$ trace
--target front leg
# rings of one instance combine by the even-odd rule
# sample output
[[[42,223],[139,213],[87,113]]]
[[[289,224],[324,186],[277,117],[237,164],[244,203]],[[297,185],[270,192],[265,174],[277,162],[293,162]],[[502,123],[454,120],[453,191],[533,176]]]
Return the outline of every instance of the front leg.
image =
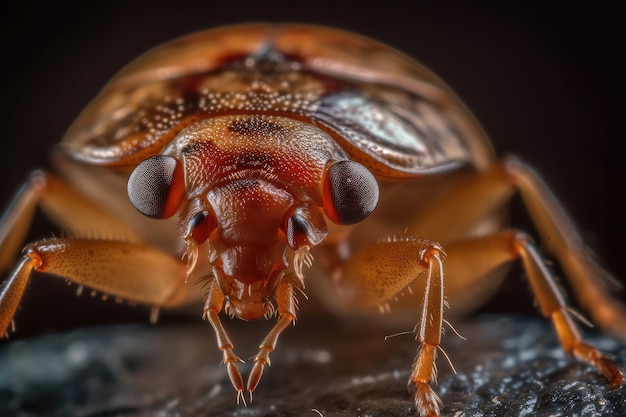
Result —
[[[250,395],[250,401],[252,401],[252,394],[260,381],[265,365],[270,366],[269,354],[275,349],[279,335],[284,331],[289,324],[295,322],[297,305],[293,290],[293,286],[289,279],[283,278],[276,288],[276,299],[278,306],[278,321],[259,346],[259,352],[254,358],[254,365],[248,379],[246,388]],[[237,402],[246,402],[243,395],[244,383],[236,364],[243,361],[233,353],[233,344],[225,330],[219,318],[219,314],[223,307],[225,298],[214,280],[210,287],[204,310],[204,315],[215,331],[218,347],[223,353],[223,363],[226,364],[231,383],[237,392]]]
[[[287,328],[289,324],[295,323],[296,318],[297,302],[294,295],[293,286],[287,279],[283,279],[279,284],[276,291],[276,297],[278,308],[278,321],[259,346],[259,352],[254,358],[255,363],[248,379],[247,388],[250,394],[250,400],[252,400],[252,393],[256,388],[261,378],[265,365],[270,366],[269,354],[275,349],[279,335]]]
[[[438,416],[441,402],[430,386],[429,382],[435,382],[437,376],[435,361],[441,338],[444,299],[443,284],[444,277],[442,263],[444,253],[441,247],[435,242],[413,238],[402,237],[366,247],[351,258],[334,274],[334,283],[341,297],[353,305],[363,307],[381,306],[399,294],[426,272],[424,294],[419,321],[416,327],[416,339],[419,343],[418,352],[413,365],[410,380],[415,388],[415,401],[418,412],[422,417]]]
[[[156,308],[181,305],[193,298],[193,294],[185,284],[186,269],[184,263],[166,253],[145,244],[105,240],[77,239],[62,238],[45,240],[34,243],[25,248],[23,258],[16,266],[0,291],[0,335],[4,335],[13,318],[33,270],[49,274],[66,279],[79,285],[88,287],[118,298],[151,305]]]
[[[209,322],[213,328],[216,336],[218,347],[223,353],[223,363],[226,364],[231,383],[237,392],[237,404],[241,400],[245,405],[245,399],[243,395],[244,387],[243,379],[237,367],[236,362],[244,362],[233,353],[233,344],[225,330],[219,318],[219,313],[223,307],[225,298],[214,280],[210,286],[204,309],[204,316]]]
[[[37,206],[41,208],[45,214],[64,230],[75,236],[79,236],[92,234],[95,226],[100,233],[110,236],[123,237],[125,241],[142,242],[140,236],[127,224],[120,220],[103,208],[88,199],[56,175],[42,171],[35,171],[16,194],[13,200],[0,219],[0,273],[11,267],[17,254],[22,247],[24,239],[29,229]]]

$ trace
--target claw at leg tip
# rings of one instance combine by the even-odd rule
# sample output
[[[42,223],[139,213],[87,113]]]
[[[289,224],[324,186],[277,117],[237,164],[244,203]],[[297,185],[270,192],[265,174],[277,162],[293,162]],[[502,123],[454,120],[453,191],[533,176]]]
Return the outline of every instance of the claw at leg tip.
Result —
[[[416,383],[415,388],[415,401],[417,412],[420,417],[439,417],[440,414],[441,400],[432,390],[428,384],[422,383]]]
[[[615,362],[612,361],[608,364],[603,364],[603,368],[602,371],[606,377],[609,381],[609,386],[616,387],[620,386],[624,383],[625,379],[625,375],[623,370]]]
[[[237,404],[243,403],[244,406],[247,407],[247,403],[244,395],[243,390],[238,390],[237,393]]]
[[[615,387],[620,386],[624,382],[625,378],[624,370],[622,368],[618,363],[606,357],[600,351],[593,349],[589,356],[589,362],[595,366],[606,378],[610,387]]]

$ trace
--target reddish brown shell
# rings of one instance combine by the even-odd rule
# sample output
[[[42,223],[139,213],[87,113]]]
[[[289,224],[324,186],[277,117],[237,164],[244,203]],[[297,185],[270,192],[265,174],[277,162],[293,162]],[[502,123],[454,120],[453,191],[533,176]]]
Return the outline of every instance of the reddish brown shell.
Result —
[[[280,114],[308,121],[329,132],[349,154],[379,176],[406,177],[448,170],[464,162],[484,168],[492,157],[491,146],[480,126],[461,102],[442,81],[416,61],[378,42],[339,30],[310,26],[253,24],[220,28],[192,34],[155,48],[128,65],[110,82],[70,128],[60,147],[74,159],[92,164],[130,167],[163,150],[182,128],[200,119],[222,114],[253,113]]]

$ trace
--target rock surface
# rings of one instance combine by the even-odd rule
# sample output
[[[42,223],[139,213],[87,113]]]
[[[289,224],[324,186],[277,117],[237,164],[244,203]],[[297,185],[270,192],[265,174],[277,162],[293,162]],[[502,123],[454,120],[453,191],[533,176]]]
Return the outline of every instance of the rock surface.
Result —
[[[90,329],[2,344],[0,348],[0,416],[33,417],[39,416],[126,417],[160,416],[165,417],[256,416],[260,417],[333,416],[414,416],[415,410],[406,387],[411,361],[415,353],[415,343],[410,335],[401,335],[384,340],[385,331],[358,329],[329,321],[301,321],[296,327],[287,330],[271,357],[272,365],[265,373],[252,403],[245,407],[236,404],[234,395],[209,325],[148,326],[126,325]],[[550,326],[546,322],[515,316],[483,316],[455,326],[469,341],[463,341],[449,331],[443,344],[458,371],[455,375],[440,354],[438,391],[444,403],[443,415],[452,417],[551,416],[617,417],[626,416],[626,386],[609,389],[602,377],[590,367],[568,359],[562,352]],[[226,321],[238,354],[243,358],[251,357],[270,323],[246,323]],[[588,339],[626,366],[626,344],[600,335],[593,335]],[[246,376],[251,366],[248,361],[240,367]]]

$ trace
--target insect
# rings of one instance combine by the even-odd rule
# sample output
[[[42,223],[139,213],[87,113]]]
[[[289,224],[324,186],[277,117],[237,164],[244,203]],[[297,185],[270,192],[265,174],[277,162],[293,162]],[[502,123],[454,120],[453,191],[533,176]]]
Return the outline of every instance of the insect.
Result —
[[[469,310],[485,300],[485,281],[493,288],[502,279],[501,265],[521,260],[542,313],[552,320],[564,351],[596,367],[612,386],[623,383],[624,375],[618,365],[584,340],[549,268],[528,234],[506,227],[505,204],[518,191],[552,256],[561,264],[579,300],[601,327],[625,335],[626,310],[608,294],[600,279],[605,273],[592,259],[563,209],[535,172],[522,161],[513,158],[497,159],[481,126],[448,87],[421,64],[373,40],[333,29],[307,26],[258,24],[220,28],[185,36],[145,54],[118,74],[79,117],[52,155],[56,172],[35,171],[22,187],[0,221],[0,270],[12,268],[37,205],[70,235],[28,243],[0,292],[0,335],[7,332],[33,270],[48,273],[119,298],[152,306],[153,322],[160,308],[174,308],[202,300],[204,318],[211,324],[238,402],[256,390],[281,333],[297,319],[298,296],[313,289],[331,309],[343,314],[378,308],[385,311],[400,294],[408,293],[393,303],[394,314],[414,321],[417,351],[410,377],[419,416],[439,416],[440,401],[430,385],[436,380],[435,362],[441,338],[445,295],[456,313]],[[222,321],[222,315],[248,320],[276,318],[276,323],[262,341],[246,380],[239,371],[237,354]]]

